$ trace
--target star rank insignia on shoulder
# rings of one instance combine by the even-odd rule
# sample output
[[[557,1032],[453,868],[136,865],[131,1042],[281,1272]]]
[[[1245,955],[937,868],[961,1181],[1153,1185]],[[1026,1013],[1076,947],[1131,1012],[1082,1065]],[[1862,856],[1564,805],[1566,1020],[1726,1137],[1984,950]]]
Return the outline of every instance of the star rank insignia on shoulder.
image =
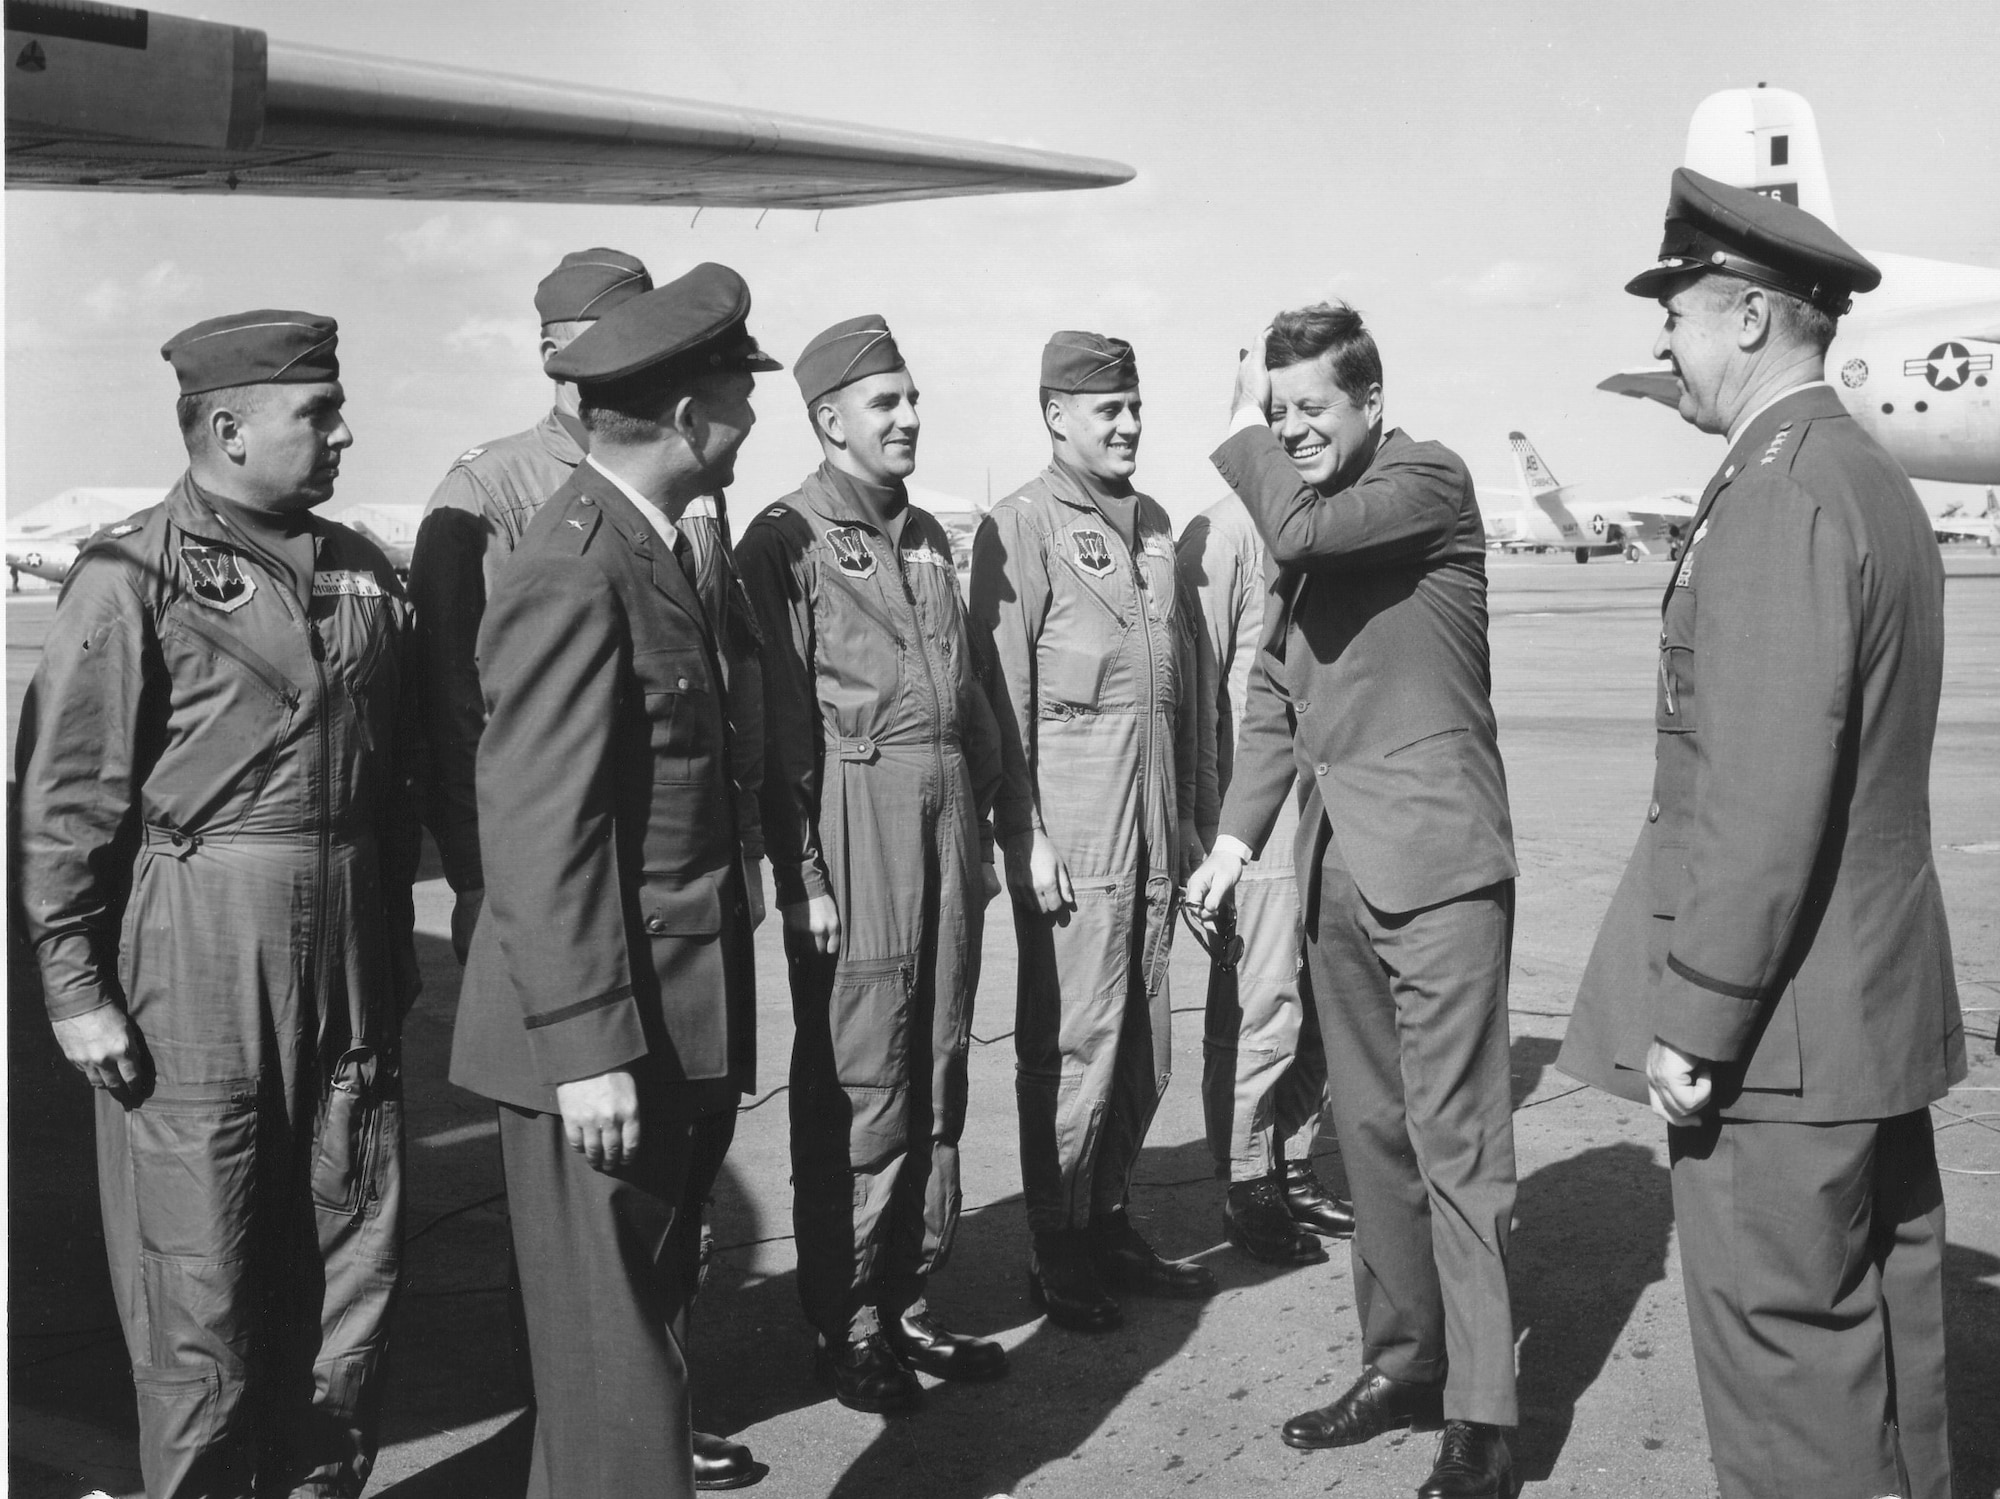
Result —
[[[1789,422],[1780,428],[1768,446],[1760,461],[1760,465],[1769,465],[1778,459],[1789,439],[1793,424]]]

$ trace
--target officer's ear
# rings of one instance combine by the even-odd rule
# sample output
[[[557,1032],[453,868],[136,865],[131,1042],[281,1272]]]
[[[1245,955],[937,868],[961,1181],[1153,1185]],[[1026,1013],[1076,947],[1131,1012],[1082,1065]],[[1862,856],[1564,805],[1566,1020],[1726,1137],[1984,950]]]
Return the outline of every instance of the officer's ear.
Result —
[[[666,416],[668,423],[695,454],[702,452],[708,423],[706,410],[698,393],[687,393],[676,398]]]
[[[845,448],[844,422],[840,408],[834,400],[824,398],[814,403],[811,414],[816,435],[824,442],[840,448]]]
[[[1044,388],[1042,392],[1043,410],[1045,425],[1054,439],[1061,440],[1066,439],[1066,421],[1068,413],[1065,399],[1061,393]]]
[[[215,405],[210,410],[205,424],[212,444],[215,450],[238,462],[243,460],[247,452],[247,443],[244,402],[233,401],[227,405]]]
[[[1732,329],[1739,348],[1747,352],[1760,348],[1767,343],[1773,329],[1773,305],[1769,294],[1765,288],[1752,283],[1744,286],[1739,294],[1737,304],[1731,315]]]

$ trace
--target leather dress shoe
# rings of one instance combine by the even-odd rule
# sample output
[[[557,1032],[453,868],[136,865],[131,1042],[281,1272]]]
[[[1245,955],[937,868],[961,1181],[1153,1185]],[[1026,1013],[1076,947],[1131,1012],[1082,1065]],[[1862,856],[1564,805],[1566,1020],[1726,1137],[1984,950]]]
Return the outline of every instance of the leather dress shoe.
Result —
[[[1411,1426],[1436,1426],[1442,1419],[1442,1385],[1400,1381],[1382,1373],[1370,1365],[1344,1394],[1327,1406],[1292,1417],[1281,1429],[1281,1439],[1289,1446],[1304,1449],[1323,1449],[1359,1444],[1387,1432]]]
[[[1031,1302],[1057,1324],[1072,1330],[1094,1333],[1111,1330],[1122,1323],[1122,1311],[1098,1279],[1079,1232],[1067,1230],[1035,1236],[1028,1273],[1028,1291]]]
[[[1418,1499],[1514,1499],[1515,1489],[1510,1447],[1505,1430],[1499,1426],[1452,1419],[1445,1424],[1433,1470],[1418,1492]]]
[[[1009,1367],[1006,1351],[998,1342],[954,1333],[943,1327],[928,1310],[905,1311],[900,1317],[883,1316],[883,1335],[900,1362],[912,1370],[946,1380],[986,1381],[1003,1376]]]
[[[1123,1209],[1093,1222],[1088,1232],[1090,1260],[1105,1284],[1130,1293],[1176,1299],[1206,1299],[1220,1290],[1214,1274],[1204,1266],[1188,1261],[1169,1260],[1161,1256],[1138,1232]]]
[[[1290,1161],[1285,1163],[1283,1192],[1287,1208],[1294,1222],[1313,1233],[1329,1238],[1346,1238],[1354,1233],[1355,1219],[1351,1204],[1329,1192],[1319,1180],[1310,1161]]]
[[[1223,1229],[1226,1240],[1257,1261],[1278,1265],[1291,1266],[1324,1262],[1329,1257],[1316,1236],[1293,1222],[1279,1185],[1267,1178],[1249,1182],[1234,1182],[1229,1185],[1223,1211]]]
[[[914,1373],[903,1365],[879,1331],[858,1342],[845,1342],[836,1348],[822,1342],[815,1349],[815,1373],[821,1382],[832,1386],[837,1400],[848,1408],[871,1413],[885,1414],[912,1410],[922,1402],[922,1388]]]
[[[768,1467],[756,1461],[747,1446],[722,1437],[697,1431],[692,1436],[694,1485],[697,1490],[718,1491],[745,1488],[760,1482],[768,1473]]]

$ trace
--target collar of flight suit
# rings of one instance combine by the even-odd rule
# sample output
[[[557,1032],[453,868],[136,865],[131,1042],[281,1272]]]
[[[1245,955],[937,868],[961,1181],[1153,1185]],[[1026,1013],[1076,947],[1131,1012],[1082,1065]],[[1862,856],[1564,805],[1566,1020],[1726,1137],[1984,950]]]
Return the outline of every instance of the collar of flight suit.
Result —
[[[269,565],[261,550],[221,521],[207,493],[187,470],[162,502],[175,528],[193,538],[254,558],[268,571]],[[328,522],[309,512],[305,518],[307,528],[313,539],[315,566],[321,561],[328,536]]]
[[[1105,513],[1092,492],[1076,472],[1053,458],[1041,476],[1052,496],[1068,506],[1095,514],[1116,534],[1118,530],[1116,523]],[[1148,536],[1161,533],[1148,530],[1148,495],[1134,487],[1131,496],[1135,506],[1133,523],[1136,546],[1127,550],[1134,552],[1141,551]],[[1123,543],[1121,532],[1117,538]]]
[[[861,498],[864,488],[880,488],[838,469],[828,461],[824,461],[801,488],[801,493],[810,495],[822,518],[837,524],[865,526],[885,536],[893,543],[900,543],[900,531],[907,529],[909,512],[907,490],[900,482],[893,487],[904,497],[903,524],[894,535],[877,520]]]

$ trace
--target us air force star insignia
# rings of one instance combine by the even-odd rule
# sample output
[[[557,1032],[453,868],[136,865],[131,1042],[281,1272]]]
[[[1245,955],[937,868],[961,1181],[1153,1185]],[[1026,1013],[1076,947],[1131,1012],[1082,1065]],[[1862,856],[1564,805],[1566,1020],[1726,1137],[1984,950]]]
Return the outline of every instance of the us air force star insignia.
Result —
[[[843,574],[856,579],[864,579],[872,576],[878,562],[863,533],[858,527],[842,527],[826,531],[825,537]]]
[[[186,545],[179,550],[190,581],[190,591],[202,603],[221,612],[233,612],[249,602],[256,590],[255,580],[240,571],[236,554],[226,548]]]
[[[1095,529],[1078,529],[1071,533],[1078,566],[1087,573],[1101,577],[1110,574],[1114,565],[1105,536]]]

